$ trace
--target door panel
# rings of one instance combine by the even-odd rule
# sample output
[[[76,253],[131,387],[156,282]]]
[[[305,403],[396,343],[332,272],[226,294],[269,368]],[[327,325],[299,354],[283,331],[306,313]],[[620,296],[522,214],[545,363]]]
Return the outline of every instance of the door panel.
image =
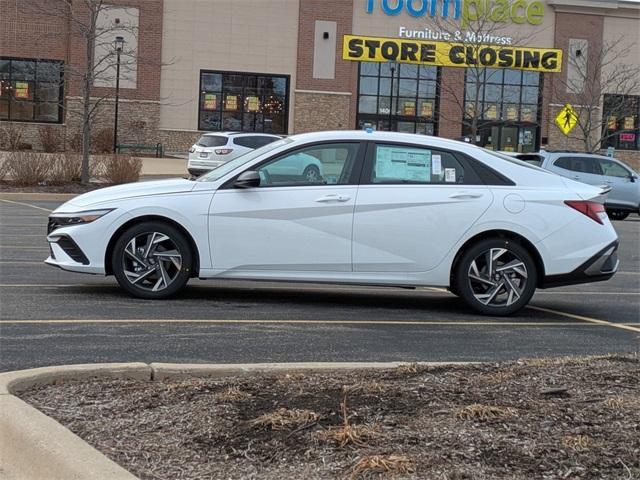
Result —
[[[492,201],[493,195],[487,187],[465,185],[455,186],[433,185],[371,185],[360,187],[354,218],[354,271],[407,272],[427,271],[436,267],[452,247],[487,209]]]
[[[597,159],[603,174],[603,179],[606,184],[612,187],[612,191],[608,194],[606,203],[627,206],[633,208],[637,207],[640,188],[637,181],[633,182],[631,180],[632,172],[623,167],[614,161],[602,159]]]
[[[296,187],[219,190],[214,196],[210,212],[210,242],[214,269],[306,271],[351,271],[351,241],[353,212],[356,194],[356,186],[322,186],[318,187]]]
[[[352,256],[351,251],[353,216],[357,191],[356,180],[360,174],[364,149],[360,142],[310,144],[287,151],[252,168],[260,175],[260,186],[246,189],[230,188],[218,190],[212,200],[209,219],[210,245],[214,269],[225,270],[314,271],[326,271],[344,272],[352,270]],[[314,170],[313,176],[305,173],[311,166]]]
[[[439,264],[452,247],[487,209],[493,200],[492,190],[481,184],[471,167],[450,152],[418,146],[397,144],[377,144],[368,149],[363,175],[363,184],[359,187],[354,217],[353,248],[354,272],[419,272],[431,270]]]

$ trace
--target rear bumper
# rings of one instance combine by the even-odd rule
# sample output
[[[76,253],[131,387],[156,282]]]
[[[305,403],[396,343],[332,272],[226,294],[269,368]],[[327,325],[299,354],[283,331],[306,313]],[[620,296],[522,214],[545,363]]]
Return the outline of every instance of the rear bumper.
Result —
[[[595,282],[608,280],[616,273],[619,263],[617,252],[619,242],[616,240],[597,253],[570,273],[557,275],[545,276],[539,288],[546,288],[585,283]]]

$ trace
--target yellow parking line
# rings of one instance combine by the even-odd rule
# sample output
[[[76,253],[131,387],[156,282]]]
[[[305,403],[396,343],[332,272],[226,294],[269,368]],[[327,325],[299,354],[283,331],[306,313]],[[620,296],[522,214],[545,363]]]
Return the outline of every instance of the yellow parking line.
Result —
[[[228,319],[62,319],[22,320],[0,320],[0,325],[17,324],[113,324],[130,323],[153,324],[271,324],[314,325],[402,325],[427,326],[431,325],[444,326],[493,326],[497,327],[512,326],[529,327],[562,326],[603,327],[608,325],[577,322],[507,322],[485,321],[470,322],[424,321],[362,320],[294,320]]]
[[[543,312],[580,320],[594,324],[612,327],[631,331],[640,333],[640,328],[626,325],[621,323],[615,323],[607,321],[584,316],[574,314],[551,309],[529,305],[527,308]]]
[[[0,201],[7,203],[13,204],[30,207],[36,209],[47,212],[52,212],[53,210],[41,207],[27,203],[3,199],[0,199]]]

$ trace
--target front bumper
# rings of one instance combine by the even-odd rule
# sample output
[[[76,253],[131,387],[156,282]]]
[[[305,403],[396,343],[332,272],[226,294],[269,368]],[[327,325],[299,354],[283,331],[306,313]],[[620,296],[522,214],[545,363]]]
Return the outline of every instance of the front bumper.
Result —
[[[540,288],[546,288],[585,283],[605,281],[611,278],[617,271],[619,264],[617,253],[619,242],[616,240],[597,253],[570,273],[564,274],[546,276],[541,283]]]

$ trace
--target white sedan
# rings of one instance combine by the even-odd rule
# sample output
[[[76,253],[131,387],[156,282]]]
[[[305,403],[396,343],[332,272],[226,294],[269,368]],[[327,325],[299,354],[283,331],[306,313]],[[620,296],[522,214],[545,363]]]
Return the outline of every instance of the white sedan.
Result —
[[[121,287],[140,298],[166,298],[184,288],[190,277],[377,285],[445,287],[482,314],[503,315],[515,313],[526,305],[537,288],[609,279],[617,271],[617,236],[604,211],[601,189],[566,179],[526,163],[460,142],[425,136],[384,132],[343,131],[303,134],[285,138],[238,157],[194,181],[183,179],[144,182],[101,189],[73,198],[50,215],[47,239],[52,252],[46,263],[70,271],[115,276]],[[313,176],[303,174],[307,165],[318,166]]]

